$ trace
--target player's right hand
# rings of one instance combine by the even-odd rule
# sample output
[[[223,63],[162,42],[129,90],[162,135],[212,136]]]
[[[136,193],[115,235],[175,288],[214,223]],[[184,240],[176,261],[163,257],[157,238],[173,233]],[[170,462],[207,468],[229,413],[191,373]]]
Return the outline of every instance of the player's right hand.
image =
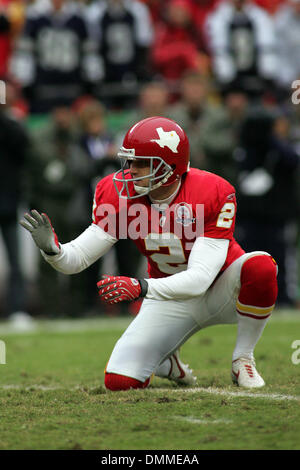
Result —
[[[60,253],[60,245],[56,234],[53,228],[50,220],[48,216],[44,213],[40,214],[37,210],[31,210],[31,214],[25,212],[24,217],[20,222],[23,227],[30,232],[33,239],[38,248],[44,252],[49,255],[54,255]]]

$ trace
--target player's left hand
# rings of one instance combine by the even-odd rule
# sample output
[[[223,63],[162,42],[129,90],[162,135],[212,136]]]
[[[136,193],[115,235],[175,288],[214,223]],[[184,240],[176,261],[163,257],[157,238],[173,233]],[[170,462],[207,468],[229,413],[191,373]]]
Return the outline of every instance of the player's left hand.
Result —
[[[111,276],[105,275],[102,280],[97,283],[98,291],[100,297],[103,302],[110,304],[115,304],[124,301],[132,301],[146,295],[148,286],[147,281],[123,276]]]

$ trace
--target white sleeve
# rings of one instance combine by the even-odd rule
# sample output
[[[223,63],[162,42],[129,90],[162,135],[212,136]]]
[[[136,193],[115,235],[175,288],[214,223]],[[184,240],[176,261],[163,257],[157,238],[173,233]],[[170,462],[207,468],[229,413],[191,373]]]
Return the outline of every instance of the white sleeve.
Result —
[[[73,274],[78,273],[89,267],[92,264],[98,259],[108,252],[111,247],[117,242],[117,239],[109,235],[98,226],[92,223],[84,232],[71,242],[65,244],[61,244],[61,250],[59,254],[51,256],[46,254],[41,250],[41,253],[45,260],[55,269],[65,274]]]
[[[229,244],[229,240],[198,237],[194,244],[189,258],[187,270],[170,276],[165,278],[153,279],[147,279],[148,287],[146,298],[157,300],[181,300],[199,296],[205,293],[216,277],[226,260]]]

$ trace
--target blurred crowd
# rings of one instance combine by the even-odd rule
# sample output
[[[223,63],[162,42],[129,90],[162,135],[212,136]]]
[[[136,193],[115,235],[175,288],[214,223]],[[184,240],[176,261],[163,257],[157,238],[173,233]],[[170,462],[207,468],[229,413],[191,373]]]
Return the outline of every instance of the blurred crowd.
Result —
[[[279,264],[279,289],[278,306],[299,308],[300,292],[299,272],[300,127],[300,0],[0,0],[0,227],[9,265],[9,276],[0,290],[0,319],[21,311],[36,316],[56,317],[98,314],[104,311],[97,299],[96,284],[104,266],[102,260],[79,275],[66,277],[54,271],[38,255],[36,274],[33,282],[24,275],[18,219],[21,210],[36,209],[49,215],[62,244],[76,237],[90,224],[94,188],[98,180],[119,168],[116,152],[128,127],[147,116],[160,115],[175,119],[185,130],[191,143],[191,166],[217,173],[227,179],[236,187],[238,200],[236,237],[246,251],[262,250],[270,252]],[[113,267],[118,274],[135,276],[144,271],[143,262],[132,243],[122,239],[115,247]],[[117,310],[103,313],[121,314]]]

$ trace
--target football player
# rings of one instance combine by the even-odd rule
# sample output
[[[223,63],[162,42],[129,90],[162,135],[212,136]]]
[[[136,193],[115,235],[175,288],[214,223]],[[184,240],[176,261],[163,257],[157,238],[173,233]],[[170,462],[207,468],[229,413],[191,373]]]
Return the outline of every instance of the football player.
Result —
[[[69,274],[80,272],[106,253],[121,238],[130,237],[147,259],[149,279],[136,279],[122,276],[105,276],[97,283],[101,299],[110,304],[143,298],[140,311],[116,344],[108,362],[105,373],[105,386],[112,391],[147,387],[153,374],[173,380],[180,384],[192,384],[196,381],[189,367],[181,362],[178,351],[191,335],[210,325],[238,323],[236,344],[233,352],[231,373],[233,382],[240,386],[250,388],[263,387],[264,381],[257,371],[254,358],[254,349],[273,310],[277,295],[277,265],[268,253],[258,251],[246,254],[234,238],[236,207],[235,190],[226,180],[214,174],[189,167],[189,143],[186,134],[176,122],[162,117],[151,117],[137,123],[128,130],[118,155],[123,163],[119,171],[100,180],[96,188],[93,211],[93,222],[78,238],[66,244],[60,244],[48,216],[33,210],[25,215],[20,225],[29,230],[44,259],[62,273]]]

